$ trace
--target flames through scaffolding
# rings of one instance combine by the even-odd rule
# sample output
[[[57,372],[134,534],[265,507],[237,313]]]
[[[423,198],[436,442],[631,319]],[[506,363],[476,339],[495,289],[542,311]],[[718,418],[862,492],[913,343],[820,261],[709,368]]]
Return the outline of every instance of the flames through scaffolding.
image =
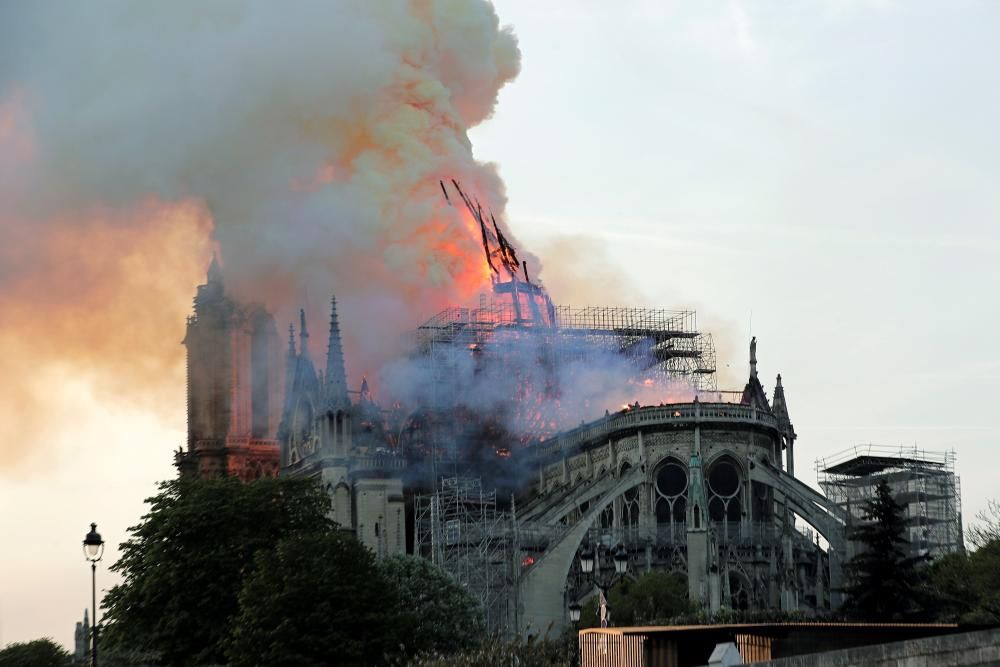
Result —
[[[530,279],[527,263],[518,259],[517,252],[488,210],[454,181],[439,184],[446,199],[464,204],[459,213],[481,236],[485,266],[493,286],[490,294],[481,295],[478,308],[453,307],[440,312],[417,329],[415,355],[428,382],[416,415],[403,431],[409,454],[452,461],[470,451],[470,440],[501,456],[511,456],[510,444],[532,445],[602,413],[642,399],[646,404],[686,398],[716,390],[716,357],[711,335],[699,332],[695,311],[614,307],[574,308],[554,305],[543,287]]]
[[[516,595],[520,548],[512,499],[509,513],[498,508],[496,492],[484,492],[482,477],[459,476],[468,473],[470,459],[486,453],[484,474],[501,470],[494,457],[511,458],[510,444],[532,445],[626,403],[687,399],[716,390],[716,357],[711,335],[699,332],[694,311],[613,307],[574,308],[554,305],[542,285],[532,282],[527,267],[490,212],[453,181],[439,184],[449,205],[465,204],[460,214],[480,235],[492,289],[475,308],[456,307],[443,310],[417,329],[415,355],[425,380],[423,402],[400,431],[401,449],[408,455],[430,460],[428,494],[414,497],[415,552],[443,568],[479,600],[487,627],[494,632],[516,627]]]

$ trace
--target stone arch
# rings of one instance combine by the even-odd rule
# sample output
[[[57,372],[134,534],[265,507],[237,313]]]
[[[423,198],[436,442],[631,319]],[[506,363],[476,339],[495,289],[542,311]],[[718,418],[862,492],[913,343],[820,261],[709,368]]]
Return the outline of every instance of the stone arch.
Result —
[[[564,602],[563,590],[572,562],[589,530],[605,508],[626,491],[643,483],[645,475],[641,468],[631,468],[620,479],[608,480],[601,487],[600,492],[590,499],[588,509],[575,524],[550,543],[548,549],[522,577],[519,583],[520,597],[524,614],[522,631],[544,635],[550,632],[557,632],[565,626],[567,612]]]
[[[727,447],[724,447],[717,450],[713,451],[711,458],[707,459],[703,462],[703,469],[707,472],[721,459],[731,459],[744,479],[748,478],[749,472],[745,456],[738,453]]]
[[[750,479],[773,489],[783,495],[785,506],[799,516],[827,540],[830,546],[829,555],[831,601],[833,608],[838,608],[841,598],[841,593],[837,592],[842,585],[843,579],[842,561],[846,556],[846,516],[842,509],[820,493],[789,474],[779,470],[772,465],[765,465],[758,461],[750,461]]]

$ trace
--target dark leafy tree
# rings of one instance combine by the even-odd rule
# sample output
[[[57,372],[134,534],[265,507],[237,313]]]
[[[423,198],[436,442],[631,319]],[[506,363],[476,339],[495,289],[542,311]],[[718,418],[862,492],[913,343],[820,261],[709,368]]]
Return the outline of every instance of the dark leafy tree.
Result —
[[[399,639],[408,655],[433,652],[448,653],[474,647],[485,633],[477,600],[445,572],[425,559],[412,556],[395,556],[379,561],[379,567],[390,585],[398,592],[400,605]]]
[[[384,664],[399,651],[399,600],[369,551],[352,537],[341,533],[299,535],[281,541],[274,550],[258,552],[255,571],[246,581],[239,596],[240,612],[233,623],[225,652],[234,667],[259,665],[298,667],[333,665],[367,665]]]
[[[843,611],[849,617],[863,620],[878,621],[917,619],[924,615],[927,601],[923,563],[929,560],[924,556],[911,557],[906,554],[908,542],[904,535],[905,527],[904,506],[896,502],[887,481],[882,478],[875,487],[875,496],[863,504],[863,523],[853,530],[851,538],[859,543],[861,551],[848,562],[845,568],[849,582],[844,591],[847,595]]]
[[[288,478],[264,479],[245,484],[231,477],[215,480],[177,480],[161,483],[159,494],[146,500],[150,509],[139,524],[129,529],[130,538],[121,545],[121,558],[110,568],[123,576],[122,583],[112,588],[103,600],[105,611],[101,644],[113,649],[159,654],[167,665],[200,665],[224,662],[221,643],[239,606],[238,597],[244,581],[254,570],[256,552],[272,548],[276,541],[293,534],[329,532],[333,526],[327,518],[330,498],[314,481]]]
[[[1000,624],[1000,502],[990,500],[987,510],[977,514],[978,521],[969,530],[970,543],[976,548],[972,552],[950,554],[936,561],[930,569],[930,584],[934,597],[935,618],[940,621],[976,624]]]
[[[609,591],[608,602],[613,622],[616,626],[626,626],[652,624],[687,614],[693,611],[688,599],[687,579],[675,573],[660,571],[654,571],[642,575],[633,580],[627,578],[619,582]],[[600,623],[597,612],[598,596],[593,596],[584,606],[581,613],[580,627],[598,627]]]
[[[444,654],[436,653],[424,654],[410,658],[403,662],[408,667],[473,667],[517,665],[521,667],[569,667],[580,664],[577,648],[578,639],[575,632],[568,632],[559,637],[541,638],[535,637],[507,639],[494,636],[484,636],[474,647],[455,653]]]
[[[70,653],[51,639],[46,638],[25,642],[9,644],[0,651],[0,665],[7,667],[67,667],[72,664]]]

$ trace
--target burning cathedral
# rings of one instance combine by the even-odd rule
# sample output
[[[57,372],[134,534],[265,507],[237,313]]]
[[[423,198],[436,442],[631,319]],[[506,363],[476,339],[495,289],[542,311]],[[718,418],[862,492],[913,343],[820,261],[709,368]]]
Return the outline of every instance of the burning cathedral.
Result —
[[[274,318],[263,307],[239,303],[227,295],[220,266],[214,259],[187,323],[188,439],[174,460],[181,474],[208,478],[228,474],[246,480],[282,474],[317,478],[331,494],[331,518],[379,556],[412,553],[434,560],[479,597],[486,622],[495,630],[538,633],[567,625],[569,607],[594,593],[593,582],[580,568],[580,552],[596,553],[596,569],[613,571],[618,559],[634,574],[663,569],[686,576],[690,599],[707,609],[778,610],[819,613],[836,607],[846,552],[846,511],[795,477],[795,433],[779,374],[769,396],[757,368],[756,339],[749,343],[749,376],[741,390],[719,390],[711,336],[698,331],[694,312],[627,308],[565,308],[553,304],[491,217],[454,182],[440,185],[449,203],[459,198],[478,226],[493,287],[476,308],[451,308],[418,327],[404,375],[416,387],[411,404],[379,405],[365,381],[352,390],[346,374],[336,300],[331,300],[325,359],[312,359],[305,312],[282,344]]]

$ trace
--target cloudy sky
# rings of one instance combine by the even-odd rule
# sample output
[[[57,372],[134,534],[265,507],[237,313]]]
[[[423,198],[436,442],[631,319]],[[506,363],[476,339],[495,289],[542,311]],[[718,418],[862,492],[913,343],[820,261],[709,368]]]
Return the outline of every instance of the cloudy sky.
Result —
[[[796,432],[799,476],[814,484],[814,460],[862,443],[956,451],[967,520],[998,492],[993,401],[1000,388],[996,333],[1000,312],[994,292],[1000,281],[1000,132],[1000,57],[994,41],[1000,27],[1000,6],[995,3],[865,2],[542,2],[512,0],[495,3],[501,22],[512,25],[521,49],[521,73],[501,90],[496,114],[470,132],[475,158],[496,163],[509,195],[508,221],[518,238],[544,263],[543,276],[557,301],[572,305],[625,304],[698,309],[700,327],[714,334],[719,353],[720,386],[739,388],[746,379],[748,337],[757,335],[759,367],[768,390],[781,372]],[[0,415],[18,411],[15,382],[44,387],[54,399],[37,429],[5,438],[4,458],[17,451],[18,464],[0,470],[0,528],[8,541],[0,570],[0,645],[47,635],[71,647],[73,624],[89,601],[89,573],[78,544],[94,519],[111,544],[119,542],[142,513],[142,499],[173,472],[170,453],[184,443],[183,395],[176,390],[157,394],[155,409],[118,399],[129,387],[99,391],[79,373],[21,356],[12,367],[23,373],[0,384]],[[196,274],[161,317],[179,324],[169,343],[179,342]],[[0,146],[28,154],[39,148],[26,141],[1,141],[17,121],[17,106],[0,107]],[[175,241],[185,252],[198,243],[178,231]],[[80,316],[60,328],[89,327],[92,318]],[[16,176],[0,158],[0,176],[12,183]],[[0,101],[32,92],[0,90]],[[162,255],[169,246],[156,243],[144,252]],[[200,212],[192,211],[187,229],[197,229]],[[113,342],[134,332],[107,331]],[[114,580],[105,570],[98,572],[104,587]],[[183,376],[172,366],[171,383]]]
[[[994,40],[1000,25],[1000,5],[993,3],[874,2],[755,3],[574,3],[572,9],[555,3],[500,2],[497,13],[516,28],[523,55],[523,72],[501,93],[496,117],[471,132],[478,157],[496,161],[508,188],[510,223],[541,258],[575,258],[574,268],[554,267],[549,282],[558,300],[584,305],[591,289],[603,300],[698,309],[700,326],[713,332],[720,351],[721,385],[745,381],[748,336],[757,335],[759,368],[769,392],[780,371],[798,436],[798,474],[814,484],[814,460],[863,443],[956,451],[967,520],[1000,492],[994,400],[1000,391],[1000,357],[996,345],[1000,308],[994,293],[1000,282],[1000,53]]]

